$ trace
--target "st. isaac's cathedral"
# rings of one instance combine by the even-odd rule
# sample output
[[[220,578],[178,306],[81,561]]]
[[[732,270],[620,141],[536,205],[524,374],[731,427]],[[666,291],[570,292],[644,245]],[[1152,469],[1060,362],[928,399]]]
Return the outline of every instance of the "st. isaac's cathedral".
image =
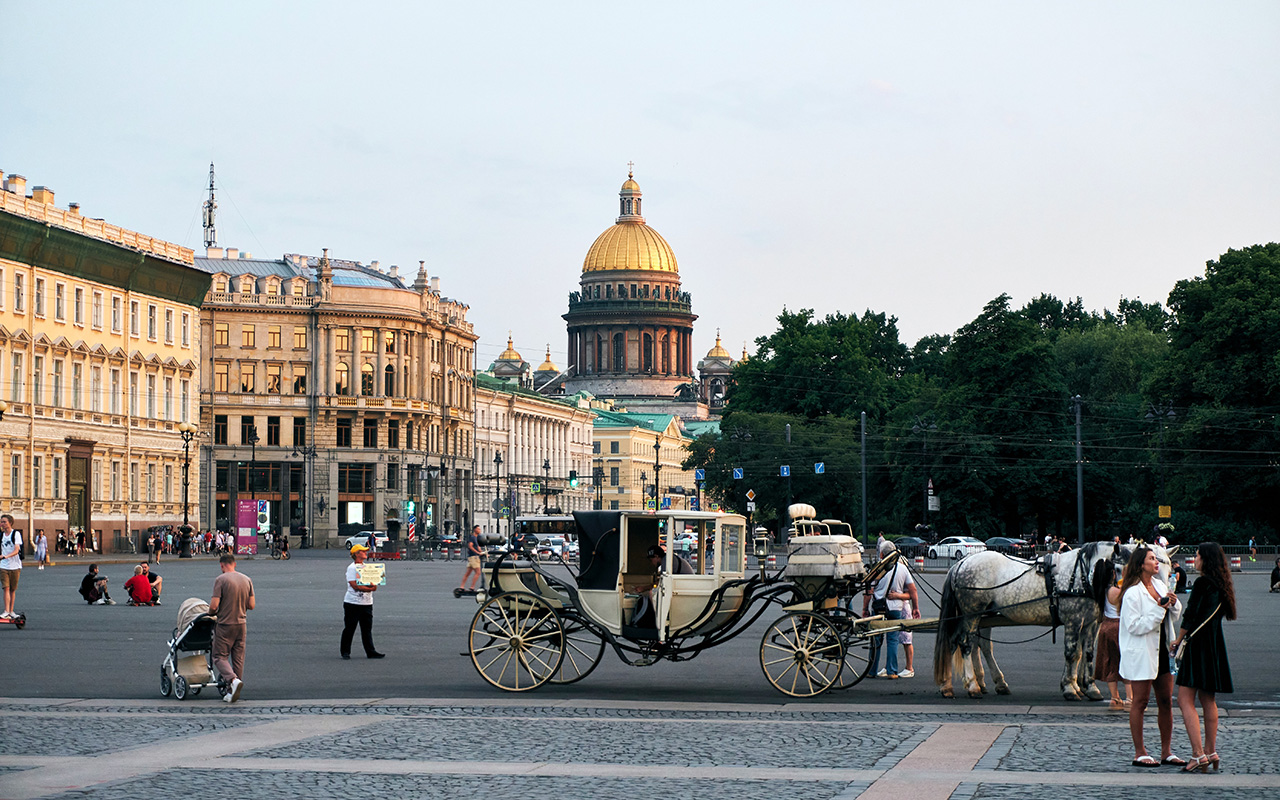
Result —
[[[581,271],[579,290],[570,294],[567,314],[568,362],[563,372],[548,359],[531,375],[533,387],[545,394],[575,394],[583,391],[597,398],[613,400],[634,412],[673,414],[692,421],[720,414],[734,361],[717,336],[715,346],[695,366],[693,352],[693,314],[691,294],[682,291],[676,256],[667,241],[644,220],[641,189],[630,172],[619,193],[619,214],[614,224],[599,235],[586,254]],[[507,349],[491,367],[496,376],[513,376],[529,368],[509,342]]]

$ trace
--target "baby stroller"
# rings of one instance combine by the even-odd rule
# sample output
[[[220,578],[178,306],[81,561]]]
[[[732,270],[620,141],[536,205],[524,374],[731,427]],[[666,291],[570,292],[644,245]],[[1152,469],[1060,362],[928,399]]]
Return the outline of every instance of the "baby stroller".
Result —
[[[177,625],[168,644],[169,649],[162,664],[160,689],[163,696],[168,697],[171,693],[179,700],[198,695],[204,686],[215,685],[221,697],[227,690],[226,684],[218,675],[212,659],[212,649],[216,617],[210,614],[208,604],[199,598],[189,598],[180,605],[177,617]]]

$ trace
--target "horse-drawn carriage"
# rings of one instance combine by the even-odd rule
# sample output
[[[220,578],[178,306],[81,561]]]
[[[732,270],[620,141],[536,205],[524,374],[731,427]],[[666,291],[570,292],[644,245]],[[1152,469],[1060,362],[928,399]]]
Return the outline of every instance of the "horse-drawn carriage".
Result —
[[[791,509],[798,522],[787,565],[771,575],[766,569],[767,540],[752,542],[743,516],[698,512],[580,511],[573,514],[580,546],[578,569],[562,563],[553,568],[522,552],[504,552],[488,567],[487,588],[470,627],[469,656],[480,675],[493,686],[510,691],[529,691],[547,683],[570,684],[591,674],[609,647],[629,666],[648,666],[662,660],[683,661],[733,638],[752,626],[774,603],[786,613],[767,627],[760,645],[760,662],[768,682],[787,695],[806,697],[854,685],[866,675],[876,634],[841,603],[871,585],[895,562],[890,558],[867,570],[861,559],[862,549],[847,524],[833,520],[818,521],[812,508],[799,504]],[[673,542],[688,542],[689,562],[678,563]],[[750,575],[746,566],[749,548],[759,557],[759,571]]]

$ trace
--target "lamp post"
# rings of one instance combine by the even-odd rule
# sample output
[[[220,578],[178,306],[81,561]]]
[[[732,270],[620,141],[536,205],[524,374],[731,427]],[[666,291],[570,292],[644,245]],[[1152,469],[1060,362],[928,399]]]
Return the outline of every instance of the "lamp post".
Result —
[[[639,481],[641,490],[640,509],[645,510],[647,506],[647,476],[646,472],[642,470],[639,477]]]
[[[929,521],[929,485],[930,481],[928,471],[928,431],[937,431],[937,425],[927,418],[917,417],[917,422],[912,428],[913,433],[923,435],[922,450],[923,456],[922,460],[923,484],[922,492],[923,500],[923,525],[928,528]]]
[[[544,507],[543,509],[544,515],[548,514],[549,482],[549,478],[551,467],[549,458],[544,458],[543,468],[545,477],[542,487],[542,492],[544,500]]]
[[[502,504],[501,499],[501,469],[503,461],[501,452],[496,452],[494,457],[495,475],[495,499],[494,503],[495,519],[495,533],[501,536],[501,524],[500,526]]]
[[[593,471],[593,479],[596,496],[595,510],[601,510],[603,502],[603,486],[604,472],[601,459],[597,459]]]
[[[1158,506],[1165,506],[1165,470],[1163,462],[1163,455],[1165,427],[1167,422],[1176,419],[1176,414],[1171,403],[1167,401],[1160,404],[1150,404],[1149,409],[1145,416],[1146,420],[1156,422],[1159,427],[1159,435],[1157,455],[1157,465],[1159,484]]]
[[[190,442],[194,439],[197,433],[197,426],[183,421],[177,426],[184,445],[183,480],[183,524],[180,530],[180,547],[179,558],[191,558],[191,535],[192,529],[189,523],[189,464],[190,460],[189,449]]]
[[[251,498],[255,503],[255,515],[256,513],[256,446],[259,441],[259,437],[256,430],[256,425],[250,425],[248,440],[251,445],[251,462],[249,474],[249,482],[251,493]]]
[[[655,439],[654,447],[655,457],[654,469],[655,473],[654,491],[653,495],[655,503],[655,511],[659,509],[660,483],[659,474],[661,469],[660,458],[661,433]]]
[[[307,511],[309,507],[309,502],[306,489],[307,483],[307,467],[309,460],[314,458],[317,451],[314,445],[305,445],[299,446],[295,445],[291,455],[296,458],[300,456],[303,460],[302,484],[300,493],[302,516],[299,534],[300,538],[300,547],[305,548],[309,546],[308,538],[309,528],[307,517]]]

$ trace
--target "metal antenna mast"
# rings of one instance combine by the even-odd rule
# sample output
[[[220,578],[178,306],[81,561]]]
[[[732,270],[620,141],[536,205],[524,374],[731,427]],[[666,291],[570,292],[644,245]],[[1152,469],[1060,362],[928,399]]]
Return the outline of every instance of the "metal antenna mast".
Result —
[[[206,248],[217,247],[217,237],[215,221],[216,211],[214,165],[211,161],[209,173],[209,198],[203,205],[204,244]]]

